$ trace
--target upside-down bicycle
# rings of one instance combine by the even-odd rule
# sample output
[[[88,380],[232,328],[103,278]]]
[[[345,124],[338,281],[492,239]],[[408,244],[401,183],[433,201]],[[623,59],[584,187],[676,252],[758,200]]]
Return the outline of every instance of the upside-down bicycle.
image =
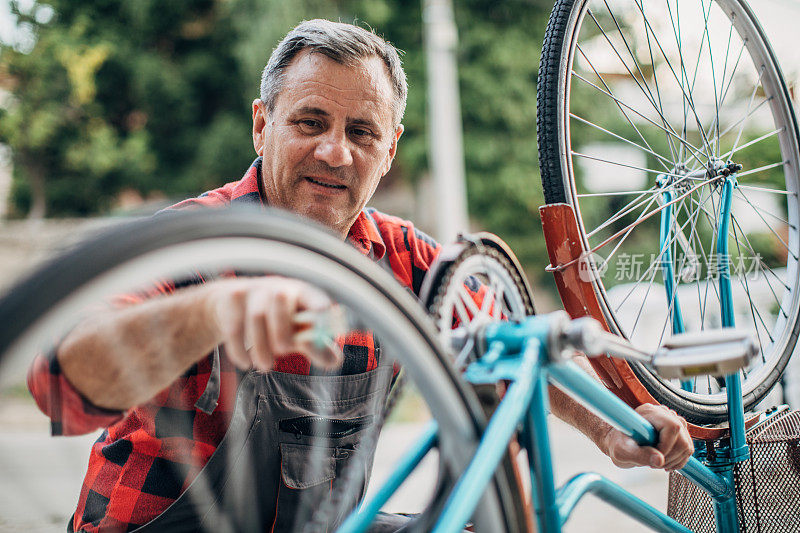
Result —
[[[654,442],[654,431],[627,407],[565,362],[564,352],[573,348],[598,356],[592,361],[604,382],[630,405],[659,400],[691,420],[699,451],[684,472],[712,496],[718,531],[737,531],[747,520],[736,497],[737,467],[748,457],[745,424],[768,425],[777,415],[744,416],[774,386],[793,351],[798,333],[798,134],[790,96],[766,39],[748,5],[743,1],[646,3],[635,1],[559,1],[553,10],[542,57],[539,103],[540,154],[546,202],[542,215],[553,271],[567,310],[574,316],[592,315],[607,329],[644,349],[557,316],[534,317],[529,286],[511,251],[491,236],[476,236],[447,251],[429,277],[426,300],[439,328],[438,332],[418,304],[376,266],[331,237],[292,218],[280,214],[202,213],[136,224],[79,247],[33,275],[0,301],[0,353],[35,354],[44,338],[55,338],[78,320],[87,304],[165,276],[176,280],[198,272],[242,271],[295,277],[320,286],[347,310],[350,327],[375,331],[385,356],[401,363],[406,380],[414,384],[435,421],[384,486],[352,514],[347,496],[362,485],[371,445],[384,421],[377,419],[345,465],[334,464],[337,490],[323,502],[310,502],[298,512],[297,529],[316,532],[327,521],[346,531],[367,531],[371,518],[426,454],[439,450],[438,479],[425,509],[408,523],[409,530],[459,531],[469,520],[477,531],[523,531],[529,527],[526,503],[532,502],[539,531],[559,531],[580,496],[591,490],[656,529],[686,532],[685,527],[594,475],[581,476],[557,490],[553,482],[546,433],[546,378],[568,388],[644,444]],[[487,425],[481,405],[469,383],[511,382]],[[521,426],[518,442],[527,451],[534,494],[522,492],[507,443]],[[636,170],[645,175],[614,182],[580,160]],[[641,271],[626,280],[619,258],[648,257]],[[736,325],[752,332],[755,345],[736,332],[716,331]],[[309,461],[309,480],[331,466]],[[326,430],[314,432],[321,446],[335,446]],[[755,260],[754,274],[736,269],[738,263]],[[715,330],[710,336],[680,336],[691,331]],[[610,140],[634,151],[613,151]],[[652,288],[659,274],[665,289]],[[644,325],[656,323],[655,334]]]

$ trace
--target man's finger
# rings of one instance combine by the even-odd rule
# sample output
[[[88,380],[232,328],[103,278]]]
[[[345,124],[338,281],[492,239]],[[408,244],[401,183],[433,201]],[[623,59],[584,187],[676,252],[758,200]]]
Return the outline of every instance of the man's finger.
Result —
[[[291,289],[286,290],[280,290],[273,295],[270,312],[268,314],[267,323],[268,331],[270,338],[270,348],[274,356],[278,357],[287,355],[296,349],[293,342],[292,338],[294,334],[294,325],[292,321],[298,306],[298,294]]]
[[[631,438],[620,434],[620,438],[617,439],[609,454],[616,464],[621,467],[626,468],[637,466],[657,464],[656,468],[660,467],[664,460],[664,455],[653,447],[640,446]]]
[[[658,405],[645,404],[637,408],[636,411],[651,423],[658,432],[658,440],[657,449],[663,453],[665,457],[669,457],[678,440],[682,428],[683,428],[677,415],[664,406]]]
[[[246,319],[247,335],[252,346],[249,352],[249,357],[256,369],[266,372],[271,369],[273,358],[269,343],[269,334],[267,330],[267,311],[263,308],[264,304],[261,300],[265,295],[261,292],[255,292],[249,299]]]
[[[685,453],[665,464],[663,468],[666,470],[677,470],[683,468],[689,460],[691,458],[693,450]]]
[[[222,322],[220,328],[226,353],[229,359],[238,367],[242,369],[248,369],[251,365],[250,359],[246,352],[245,339],[245,314],[244,301],[240,298],[234,296],[218,312],[222,318]]]

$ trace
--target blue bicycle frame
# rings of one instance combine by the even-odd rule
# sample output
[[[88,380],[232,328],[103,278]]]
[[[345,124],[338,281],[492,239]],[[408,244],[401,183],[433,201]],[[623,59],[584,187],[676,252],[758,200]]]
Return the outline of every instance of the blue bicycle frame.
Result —
[[[548,405],[547,384],[554,384],[593,410],[598,415],[641,445],[656,446],[658,436],[651,424],[572,362],[561,358],[551,344],[552,315],[530,317],[521,323],[493,323],[483,331],[486,353],[466,369],[464,379],[475,384],[507,380],[512,382],[490,421],[473,459],[452,490],[434,529],[436,533],[461,531],[468,521],[507,449],[509,442],[520,426],[519,443],[527,452],[532,483],[532,496],[538,529],[542,533],[560,532],[580,498],[591,493],[656,531],[689,533],[689,529],[602,476],[594,473],[579,474],[560,487],[555,486],[547,425]],[[734,464],[747,458],[749,452],[746,444],[740,379],[738,373],[726,377],[731,437],[715,447],[713,454],[707,454],[702,442],[696,443],[697,452],[680,472],[707,493],[712,497],[718,533],[734,533],[739,531],[733,475]],[[372,499],[363,503],[342,525],[339,532],[356,533],[366,531],[370,521],[436,442],[436,426],[431,426]],[[736,184],[735,172],[720,178],[722,190],[717,244],[720,292],[724,328],[734,326],[727,241],[732,191]],[[661,251],[673,328],[683,329],[679,303],[673,282],[673,259],[670,252],[673,192],[664,192],[665,206],[662,211]]]

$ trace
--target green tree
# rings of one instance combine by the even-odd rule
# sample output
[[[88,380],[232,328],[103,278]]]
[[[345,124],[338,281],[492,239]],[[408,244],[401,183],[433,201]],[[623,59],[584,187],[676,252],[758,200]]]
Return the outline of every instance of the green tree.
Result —
[[[37,20],[36,7],[22,13],[14,2],[20,21],[33,27],[37,42],[30,52],[4,45],[0,51],[0,82],[10,88],[14,101],[0,109],[0,141],[10,144],[16,161],[14,199],[18,213],[68,215],[105,211],[122,188],[133,188],[144,195],[157,191],[182,198],[238,177],[253,156],[250,137],[250,102],[257,96],[261,70],[278,40],[302,19],[327,18],[370,26],[402,50],[410,88],[402,149],[387,181],[401,179],[414,183],[427,173],[426,88],[421,0],[193,0],[181,2],[95,0],[91,2],[47,1],[55,15],[49,20]],[[470,215],[482,226],[508,240],[523,262],[539,271],[546,262],[537,209],[542,202],[535,138],[535,86],[542,35],[552,3],[541,0],[458,0],[453,3],[459,32],[458,55]]]
[[[33,27],[37,41],[30,52],[4,45],[0,51],[0,68],[14,98],[0,112],[0,139],[11,146],[15,163],[14,200],[18,211],[32,216],[89,214],[107,209],[119,191],[130,187],[145,194],[154,191],[177,195],[219,183],[221,175],[232,179],[241,173],[243,159],[249,158],[249,104],[232,48],[237,42],[230,25],[230,2],[207,0],[180,2],[137,1],[129,2],[52,0],[47,4],[55,14],[49,21],[37,21],[36,10],[42,3],[24,12],[16,1],[12,6],[20,21]]]
[[[469,209],[470,215],[484,227],[506,240],[529,271],[542,281],[551,279],[542,269],[548,262],[537,208],[543,203],[536,144],[536,85],[542,38],[552,3],[539,0],[505,0],[499,3],[488,0],[458,0],[454,6],[459,35],[459,71]]]

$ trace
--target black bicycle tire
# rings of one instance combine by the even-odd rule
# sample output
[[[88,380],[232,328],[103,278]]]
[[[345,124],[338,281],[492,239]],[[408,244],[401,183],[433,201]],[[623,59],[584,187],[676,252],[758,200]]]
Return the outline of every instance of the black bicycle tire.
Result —
[[[583,4],[582,0],[557,0],[548,20],[541,56],[537,92],[537,142],[545,204],[558,204],[569,203],[569,196],[563,177],[559,114],[559,100],[562,90],[561,81],[566,68],[561,64],[566,40],[572,33],[577,9]],[[715,424],[727,420],[727,405],[723,403],[705,404],[689,400],[674,393],[640,363],[630,363],[631,369],[645,389],[659,402],[675,410],[690,422],[697,424]],[[795,317],[793,330],[788,334],[790,340],[783,354],[776,359],[774,367],[753,390],[743,396],[745,410],[749,410],[764,398],[779,380],[792,354],[800,332],[800,321]],[[790,103],[789,92],[776,57],[763,29],[746,1],[732,0],[738,4],[753,24],[755,31],[759,33],[772,64],[777,71],[781,90]],[[789,108],[790,126],[794,129],[795,137],[799,137],[796,115]]]
[[[76,290],[86,286],[99,275],[147,253],[165,249],[173,245],[219,237],[242,237],[272,240],[312,251],[347,268],[366,281],[387,300],[391,302],[415,325],[437,359],[433,362],[442,368],[472,424],[475,438],[479,439],[486,422],[477,399],[459,378],[438,345],[435,331],[421,307],[409,299],[408,293],[375,264],[334,236],[328,229],[291,214],[273,209],[247,209],[239,208],[166,213],[149,219],[122,224],[76,246],[40,267],[17,284],[0,299],[0,371],[5,358],[19,337],[36,323],[39,318]],[[492,498],[482,498],[484,502],[497,500],[506,531],[517,531],[517,525],[503,510],[511,507],[504,499],[512,492],[502,470],[493,479],[497,490]]]

